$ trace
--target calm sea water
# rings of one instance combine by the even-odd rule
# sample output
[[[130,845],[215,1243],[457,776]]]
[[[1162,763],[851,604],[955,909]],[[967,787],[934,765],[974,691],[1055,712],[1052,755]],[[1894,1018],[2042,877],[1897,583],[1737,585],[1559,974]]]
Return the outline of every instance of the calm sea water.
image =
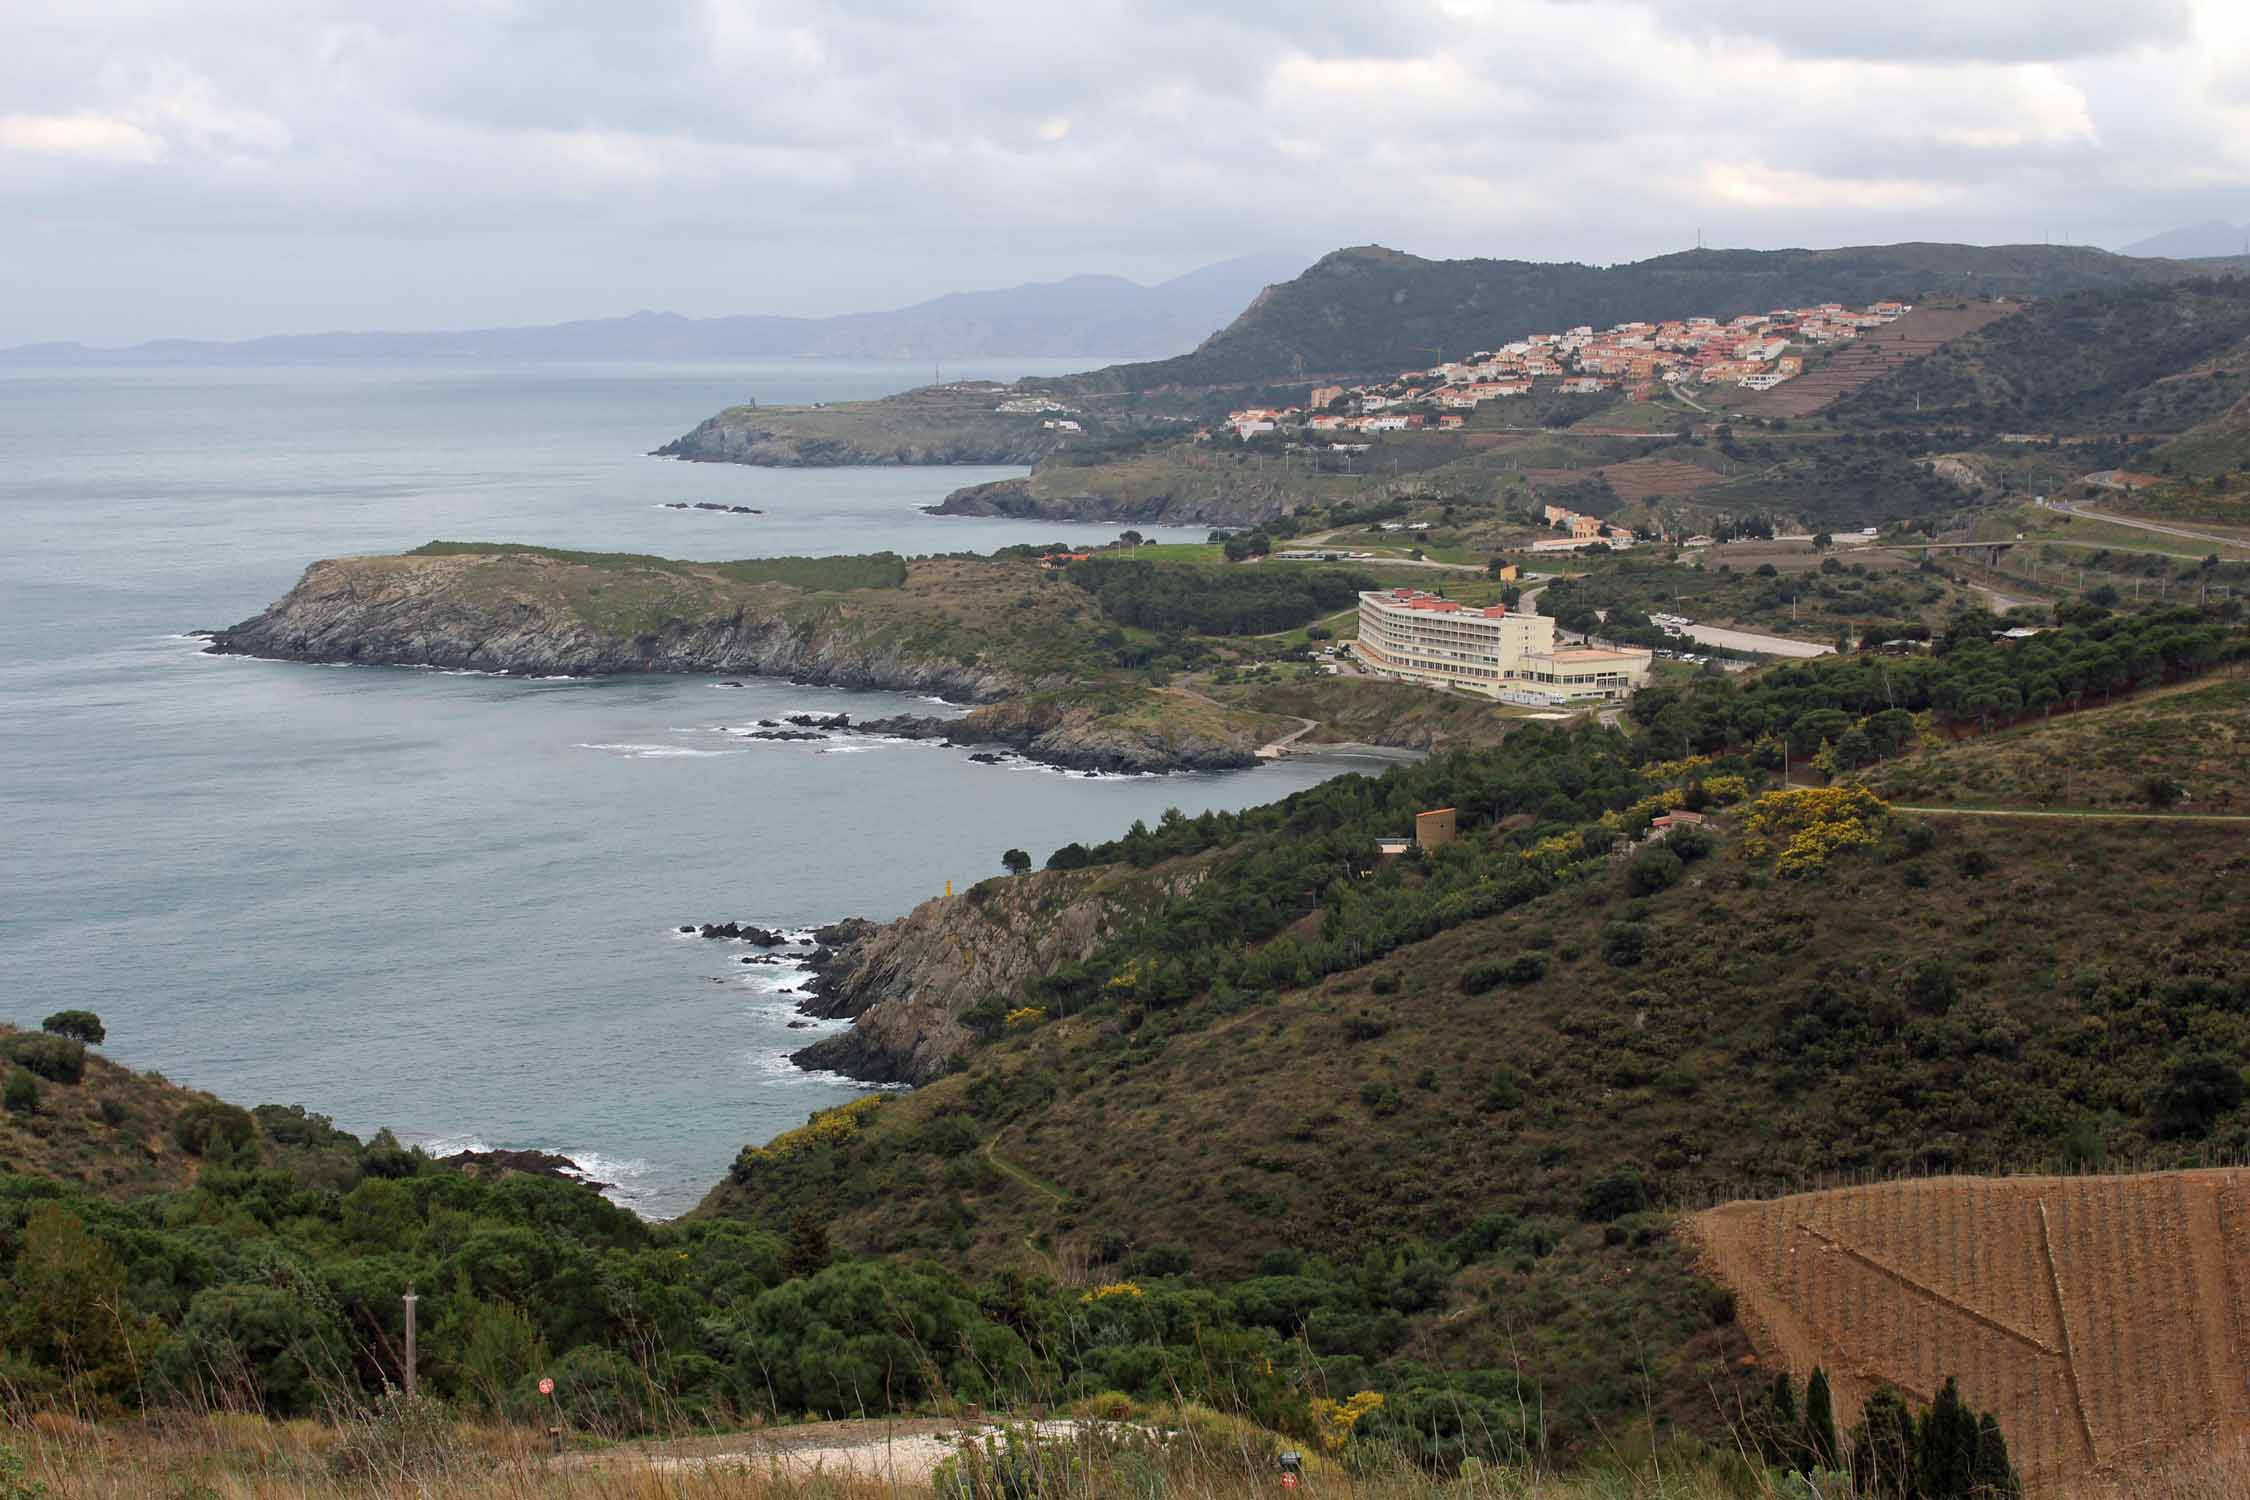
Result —
[[[797,928],[849,914],[889,917],[940,891],[996,872],[1001,850],[1107,837],[1141,816],[1266,802],[1351,766],[1307,760],[1221,776],[1092,779],[970,764],[962,752],[924,745],[747,743],[722,729],[800,709],[889,714],[914,700],[759,682],[734,690],[702,678],[524,681],[399,669],[322,667],[204,657],[180,633],[254,615],[317,557],[409,547],[436,536],[699,556],[981,549],[1105,529],[924,516],[915,507],[1005,470],[771,471],[671,463],[641,456],[726,403],[861,398],[915,383],[919,368],[793,362],[766,366],[0,370],[0,1018],[31,1025],[56,1008],[89,1007],[108,1022],[111,1055],[242,1103],[303,1103],[362,1135],[386,1124],[420,1142],[544,1148],[571,1153],[644,1213],[678,1213],[721,1175],[734,1153],[858,1092],[848,1081],[796,1071],[782,1055],[819,1032],[791,1029],[790,974],[734,962],[747,949],[675,936],[678,923],[731,918]],[[761,505],[758,519],[662,510],[665,500]],[[1040,373],[1025,363],[963,375]]]

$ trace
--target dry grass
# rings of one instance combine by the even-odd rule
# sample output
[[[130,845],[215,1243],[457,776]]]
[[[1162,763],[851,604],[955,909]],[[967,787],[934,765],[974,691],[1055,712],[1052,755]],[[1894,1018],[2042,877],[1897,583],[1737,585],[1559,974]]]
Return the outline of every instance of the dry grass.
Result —
[[[7,1493],[5,1456],[11,1449],[50,1500],[526,1500],[887,1500],[934,1495],[924,1483],[892,1483],[844,1472],[790,1473],[750,1455],[737,1462],[676,1462],[663,1456],[676,1445],[620,1446],[554,1460],[544,1452],[544,1435],[526,1428],[460,1427],[450,1450],[398,1471],[359,1478],[339,1478],[331,1465],[345,1432],[313,1422],[272,1423],[256,1417],[207,1412],[93,1426],[45,1414],[0,1430],[0,1493]],[[1310,1455],[1303,1492],[1355,1500],[1754,1500],[1763,1487],[1747,1491],[1705,1460],[1652,1458],[1561,1478],[1498,1468],[1442,1479],[1403,1467],[1358,1475]],[[1183,1431],[1149,1463],[1096,1465],[1045,1477],[1037,1492],[1050,1500],[1108,1500],[1129,1495],[1155,1500],[1235,1500],[1278,1490],[1269,1436],[1206,1422]],[[725,1444],[709,1438],[690,1441],[697,1452]],[[2200,1499],[2202,1491],[2181,1490],[2181,1500]]]

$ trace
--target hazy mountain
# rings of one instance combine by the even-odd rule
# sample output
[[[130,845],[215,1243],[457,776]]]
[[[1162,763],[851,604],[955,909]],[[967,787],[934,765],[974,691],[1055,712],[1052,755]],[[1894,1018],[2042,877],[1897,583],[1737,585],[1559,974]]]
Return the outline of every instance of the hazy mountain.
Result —
[[[2216,220],[2172,229],[2122,247],[2118,253],[2128,256],[2185,259],[2241,256],[2250,253],[2250,226]]]
[[[70,362],[306,361],[375,358],[454,358],[603,360],[812,357],[936,360],[992,356],[1157,358],[1190,350],[1227,323],[1270,283],[1288,280],[1306,264],[1299,255],[1259,254],[1217,263],[1149,287],[1119,276],[1090,274],[999,290],[953,293],[898,310],[813,318],[752,315],[700,319],[653,311],[542,326],[439,332],[345,332],[267,337],[237,342],[164,340],[113,350],[56,342],[0,350],[0,360]]]

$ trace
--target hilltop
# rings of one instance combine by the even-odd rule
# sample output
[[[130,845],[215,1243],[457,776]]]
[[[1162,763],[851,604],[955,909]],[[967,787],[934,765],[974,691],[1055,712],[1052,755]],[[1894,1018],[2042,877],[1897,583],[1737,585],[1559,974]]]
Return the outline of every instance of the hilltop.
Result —
[[[2216,264],[2133,258],[2082,247],[1906,244],[1818,250],[1694,250],[1608,267],[1483,259],[1434,261],[1372,245],[1333,251],[1293,280],[1264,291],[1241,316],[1190,354],[1152,363],[1114,366],[1066,382],[1084,393],[1122,393],[1386,374],[1429,365],[1435,349],[1452,358],[1539,330],[1694,315],[1722,318],[1800,303],[1835,301],[1858,305],[1884,297],[2037,298],[2075,291],[2157,284],[2212,272]]]

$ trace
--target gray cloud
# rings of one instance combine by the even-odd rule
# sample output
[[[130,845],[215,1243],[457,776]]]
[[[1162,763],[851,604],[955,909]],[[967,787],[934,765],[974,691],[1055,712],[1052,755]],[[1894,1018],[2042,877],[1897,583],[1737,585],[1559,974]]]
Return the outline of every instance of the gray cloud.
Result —
[[[2228,0],[1786,6],[1775,0],[1420,0],[1384,5],[1308,0],[1285,13],[1171,0],[791,0],[647,0],[631,7],[533,0],[201,0],[82,0],[13,22],[0,88],[0,342],[543,320],[662,305],[693,313],[845,310],[1092,268],[1156,276],[1250,249],[1382,241],[1425,253],[1617,260],[1692,244],[1832,244],[1898,238],[2127,240],[2176,222],[2250,214],[2250,25]]]

